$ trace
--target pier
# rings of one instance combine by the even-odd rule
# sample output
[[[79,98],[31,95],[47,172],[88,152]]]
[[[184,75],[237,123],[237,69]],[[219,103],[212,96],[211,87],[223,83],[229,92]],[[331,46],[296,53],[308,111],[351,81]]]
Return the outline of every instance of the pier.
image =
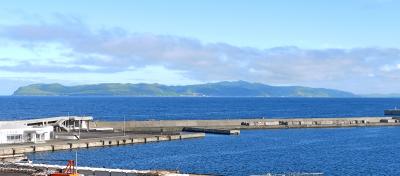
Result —
[[[10,145],[0,146],[0,156],[12,156],[22,154],[37,152],[55,151],[62,150],[78,149],[96,147],[118,146],[122,145],[135,144],[166,141],[177,140],[189,139],[194,138],[201,138],[206,135],[203,133],[181,133],[183,134],[163,135],[138,135],[134,134],[123,136],[119,136],[103,137],[99,136],[96,138],[90,138],[78,140],[59,140],[49,141],[45,143],[35,144],[30,143],[22,144]]]
[[[90,126],[94,128],[106,128],[104,127],[112,128],[116,130],[123,130],[123,125],[126,130],[140,132],[164,132],[185,131],[189,129],[191,131],[211,132],[211,129],[239,130],[250,129],[269,129],[302,128],[327,128],[350,127],[388,126],[399,126],[400,118],[394,117],[345,117],[341,118],[277,118],[241,119],[211,120],[176,120],[142,121],[113,122],[107,121],[96,121],[90,122]]]

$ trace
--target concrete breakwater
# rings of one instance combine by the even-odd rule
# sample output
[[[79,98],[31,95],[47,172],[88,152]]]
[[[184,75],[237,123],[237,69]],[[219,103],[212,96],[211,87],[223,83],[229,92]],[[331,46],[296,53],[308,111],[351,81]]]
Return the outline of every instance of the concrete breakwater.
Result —
[[[136,135],[116,136],[110,137],[102,137],[77,140],[50,141],[45,143],[37,144],[32,144],[28,143],[26,144],[12,145],[8,145],[0,147],[0,156],[14,156],[20,154],[30,153],[35,152],[52,151],[84,148],[97,147],[114,146],[132,144],[155,142],[186,139],[193,138],[200,138],[206,135],[203,133],[181,133],[183,134],[169,135],[155,135],[151,136],[139,137]],[[4,161],[8,158],[3,158]]]
[[[185,128],[226,129],[265,129],[288,128],[322,128],[345,127],[383,126],[395,126],[400,125],[400,119],[393,117],[345,117],[341,118],[291,118],[269,119],[264,118],[256,119],[237,119],[215,120],[171,120],[149,121],[129,121],[125,122],[99,121],[91,122],[90,126],[99,128],[106,127],[111,127],[117,130],[122,130],[123,126],[129,131],[154,131],[158,132],[169,131],[181,131]]]

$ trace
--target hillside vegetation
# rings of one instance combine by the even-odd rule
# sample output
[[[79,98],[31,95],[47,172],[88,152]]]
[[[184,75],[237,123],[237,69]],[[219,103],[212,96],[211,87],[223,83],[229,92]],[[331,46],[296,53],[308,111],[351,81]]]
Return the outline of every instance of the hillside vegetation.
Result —
[[[296,86],[272,86],[259,83],[253,83],[242,81],[236,81],[234,82],[222,82],[181,86],[169,86],[158,84],[146,84],[142,83],[138,84],[131,84],[109,83],[90,85],[66,86],[59,84],[34,84],[18,88],[13,94],[16,96],[205,96],[228,97],[351,97],[356,96],[349,92],[331,89],[315,88]]]

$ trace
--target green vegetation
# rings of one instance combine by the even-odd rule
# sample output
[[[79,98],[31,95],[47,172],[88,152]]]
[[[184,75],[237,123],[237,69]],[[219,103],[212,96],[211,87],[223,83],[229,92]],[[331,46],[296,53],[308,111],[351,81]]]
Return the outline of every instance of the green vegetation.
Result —
[[[89,85],[69,86],[64,86],[60,84],[35,84],[18,88],[13,95],[18,96],[205,96],[228,97],[299,97],[354,97],[355,95],[351,93],[332,89],[314,88],[294,86],[273,86],[257,83],[251,83],[243,81],[236,81],[234,82],[221,82],[204,84],[181,86],[169,86],[158,84],[125,84],[113,83]]]

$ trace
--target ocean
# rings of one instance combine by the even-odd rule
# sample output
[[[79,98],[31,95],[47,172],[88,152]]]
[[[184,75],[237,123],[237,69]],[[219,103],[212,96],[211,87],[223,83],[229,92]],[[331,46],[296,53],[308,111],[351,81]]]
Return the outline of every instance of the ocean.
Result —
[[[400,175],[398,167],[400,160],[400,155],[398,151],[400,144],[400,127],[362,127],[360,128],[300,129],[254,130],[244,131],[238,136],[208,135],[203,139],[195,139],[114,147],[94,148],[78,150],[79,165],[85,166],[140,169],[166,169],[179,170],[186,173],[198,173],[228,175],[260,175],[275,174],[298,175],[312,173],[327,175]],[[382,116],[384,109],[394,108],[400,104],[400,99],[390,98],[213,98],[209,97],[195,98],[184,97],[180,98],[167,97],[163,98],[149,97],[138,98],[126,97],[0,97],[0,120],[24,119],[66,115],[91,115],[97,120],[122,120],[124,117],[129,120],[174,119],[223,119],[246,118],[338,117],[363,116]],[[42,153],[29,154],[30,158],[37,162],[65,164],[57,160],[75,157],[75,151],[59,151]]]

